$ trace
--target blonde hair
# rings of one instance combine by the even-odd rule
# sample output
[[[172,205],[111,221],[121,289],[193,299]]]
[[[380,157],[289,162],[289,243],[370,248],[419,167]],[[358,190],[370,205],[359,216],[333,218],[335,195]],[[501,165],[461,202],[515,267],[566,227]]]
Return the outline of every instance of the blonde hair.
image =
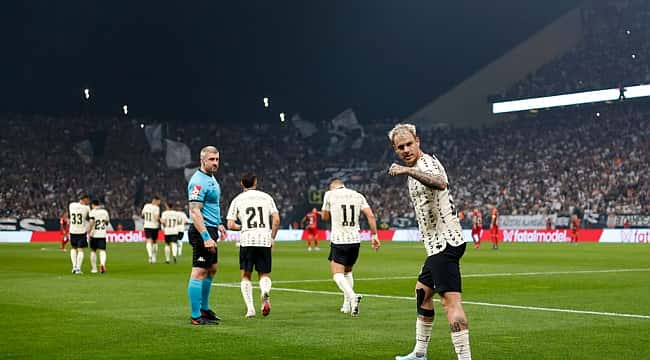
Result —
[[[416,128],[415,125],[411,124],[407,124],[397,123],[388,133],[388,137],[392,144],[395,134],[402,131],[406,131],[410,132],[415,138],[417,136],[416,132]]]
[[[219,153],[218,149],[216,147],[212,146],[206,146],[200,150],[200,159],[203,160],[208,153]]]

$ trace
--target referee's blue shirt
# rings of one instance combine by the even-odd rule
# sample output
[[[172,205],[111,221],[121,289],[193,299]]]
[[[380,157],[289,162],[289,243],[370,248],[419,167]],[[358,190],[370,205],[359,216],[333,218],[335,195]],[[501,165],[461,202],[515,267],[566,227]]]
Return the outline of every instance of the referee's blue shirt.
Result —
[[[203,172],[201,170],[197,170],[191,178],[188,185],[188,198],[189,202],[203,202],[203,207],[201,211],[206,226],[216,227],[221,224],[220,197],[221,192],[219,184],[213,176]],[[191,222],[191,215],[190,217],[190,224]]]

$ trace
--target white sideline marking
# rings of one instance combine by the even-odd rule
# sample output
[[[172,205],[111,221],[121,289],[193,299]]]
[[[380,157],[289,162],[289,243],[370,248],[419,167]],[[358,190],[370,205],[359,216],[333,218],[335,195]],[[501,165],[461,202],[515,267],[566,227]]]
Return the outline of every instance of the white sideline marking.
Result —
[[[581,274],[604,273],[638,272],[650,272],[650,268],[635,268],[631,269],[615,269],[593,270],[558,271],[544,272],[526,272],[514,273],[510,272],[506,273],[464,274],[461,276],[464,278],[501,277],[510,276],[527,276],[550,275],[566,275]],[[415,281],[417,278],[417,274],[405,276],[380,277],[358,278],[353,279],[356,281],[372,281],[395,280],[404,280],[409,279]],[[328,282],[332,281],[331,277],[326,279],[314,279],[292,280],[273,280],[273,284],[311,283]],[[237,285],[240,283],[232,283]]]
[[[463,304],[492,307],[515,309],[552,312],[568,313],[577,314],[602,316],[631,318],[646,319],[650,319],[650,315],[631,314],[621,313],[603,312],[579,310],[539,307],[502,304],[482,302],[468,301],[463,300]],[[330,295],[341,296],[341,292],[311,290],[273,287],[272,291],[281,291],[299,293]],[[369,294],[360,294],[365,297],[374,298],[398,300],[406,300],[411,301],[415,299],[412,297]],[[212,286],[216,286],[234,288],[239,287],[239,284],[217,283]],[[434,300],[439,303],[439,298]]]

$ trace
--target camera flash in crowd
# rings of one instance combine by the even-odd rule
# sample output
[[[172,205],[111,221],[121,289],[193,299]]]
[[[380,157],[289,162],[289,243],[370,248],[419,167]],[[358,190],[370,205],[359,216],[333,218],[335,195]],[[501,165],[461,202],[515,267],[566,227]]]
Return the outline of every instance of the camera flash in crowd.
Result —
[[[281,112],[283,113],[280,113],[280,121],[283,122],[285,121],[285,113]]]
[[[84,96],[87,101],[90,97],[90,90],[87,88],[85,88],[84,91]]]
[[[269,107],[269,99],[268,97],[264,97],[263,99],[264,107],[267,108]]]
[[[128,107],[127,105],[123,105],[122,107],[123,113],[124,115],[128,115]]]

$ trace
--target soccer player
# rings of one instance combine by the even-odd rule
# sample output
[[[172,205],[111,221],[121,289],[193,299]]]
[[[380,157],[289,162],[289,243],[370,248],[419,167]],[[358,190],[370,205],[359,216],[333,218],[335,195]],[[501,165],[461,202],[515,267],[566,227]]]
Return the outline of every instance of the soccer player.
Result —
[[[358,258],[360,247],[360,235],[359,216],[361,212],[366,216],[371,232],[371,246],[376,250],[381,246],[377,236],[377,228],[374,214],[363,195],[354,190],[346,188],[343,181],[335,178],[329,185],[329,189],[324,196],[321,214],[324,221],[331,219],[330,252],[328,259],[330,263],[330,268],[335,282],[344,295],[344,301],[340,311],[344,313],[349,313],[353,316],[359,316],[359,304],[362,297],[354,292],[353,268]]]
[[[189,220],[185,212],[181,211],[176,211],[176,214],[178,218],[177,223],[178,238],[177,241],[177,256],[181,256],[182,254],[182,247],[185,230],[185,227]]]
[[[314,250],[319,252],[320,248],[318,246],[318,217],[319,213],[315,207],[310,212],[306,214],[302,220],[302,223],[305,224],[305,228],[307,231],[307,241],[308,251],[312,251],[311,244],[313,240],[314,246]]]
[[[106,232],[110,223],[109,212],[100,204],[99,200],[93,200],[91,204],[91,209],[89,215],[89,224],[88,233],[90,237],[90,246],[91,250],[90,255],[91,269],[91,273],[97,273],[97,251],[99,251],[100,264],[99,273],[104,274],[106,270]]]
[[[156,263],[158,246],[157,245],[158,233],[160,226],[160,207],[159,207],[161,200],[157,196],[153,196],[151,203],[145,204],[142,211],[142,215],[144,219],[144,229],[146,241],[146,249],[148,256],[148,262],[151,264]]]
[[[463,238],[462,231],[448,186],[448,180],[445,169],[437,158],[421,151],[419,138],[414,125],[408,124],[398,124],[388,133],[393,149],[405,165],[392,164],[389,170],[390,176],[406,176],[410,199],[413,204],[422,240],[428,256],[419,275],[415,290],[418,316],[416,322],[416,343],[412,352],[404,356],[396,356],[396,360],[426,359],[427,351],[431,334],[434,316],[433,297],[435,293],[439,294],[451,331],[451,337],[458,359],[471,359],[467,318],[463,309],[461,297],[461,278],[459,262],[465,251],[466,246]]]
[[[88,247],[87,232],[90,209],[88,205],[90,201],[89,196],[84,194],[80,198],[78,202],[73,202],[69,204],[68,212],[70,217],[70,242],[71,246],[70,255],[72,263],[72,274],[82,274],[81,268],[83,263],[84,253],[83,249]]]
[[[68,243],[70,239],[69,228],[69,221],[68,212],[66,209],[62,215],[61,215],[59,219],[61,238],[61,251],[65,251],[66,244]]]
[[[170,203],[165,203],[165,209],[161,216],[160,221],[165,237],[165,263],[170,265],[170,256],[173,257],[173,263],[176,264],[178,231],[177,223],[179,219],[178,214]]]
[[[497,250],[498,248],[498,216],[499,216],[497,207],[495,205],[492,209],[491,215],[490,234],[493,245],[492,249]]]
[[[188,196],[191,221],[188,232],[189,241],[193,249],[192,269],[188,285],[188,294],[191,310],[191,325],[216,325],[221,320],[209,306],[209,297],[213,279],[217,271],[218,253],[215,239],[226,239],[226,231],[221,221],[220,200],[221,192],[219,184],[214,176],[219,168],[220,153],[215,146],[206,146],[200,152],[200,168],[193,175],[188,184]]]
[[[231,203],[227,214],[228,230],[241,231],[239,253],[239,259],[241,274],[241,292],[247,308],[246,318],[250,318],[256,315],[253,298],[251,276],[254,267],[258,274],[259,283],[261,294],[261,311],[263,316],[267,316],[271,312],[270,293],[272,283],[270,275],[272,266],[272,249],[280,224],[280,216],[273,198],[267,193],[257,190],[257,178],[255,174],[247,173],[242,176],[240,184],[244,191],[236,196]]]
[[[578,242],[578,234],[580,227],[580,220],[577,215],[578,214],[574,214],[571,216],[570,229],[570,240],[573,244],[573,242]]]
[[[482,213],[475,207],[472,213],[472,225],[471,236],[475,247],[477,250],[480,246],[480,238],[482,230],[483,225],[482,220]]]

